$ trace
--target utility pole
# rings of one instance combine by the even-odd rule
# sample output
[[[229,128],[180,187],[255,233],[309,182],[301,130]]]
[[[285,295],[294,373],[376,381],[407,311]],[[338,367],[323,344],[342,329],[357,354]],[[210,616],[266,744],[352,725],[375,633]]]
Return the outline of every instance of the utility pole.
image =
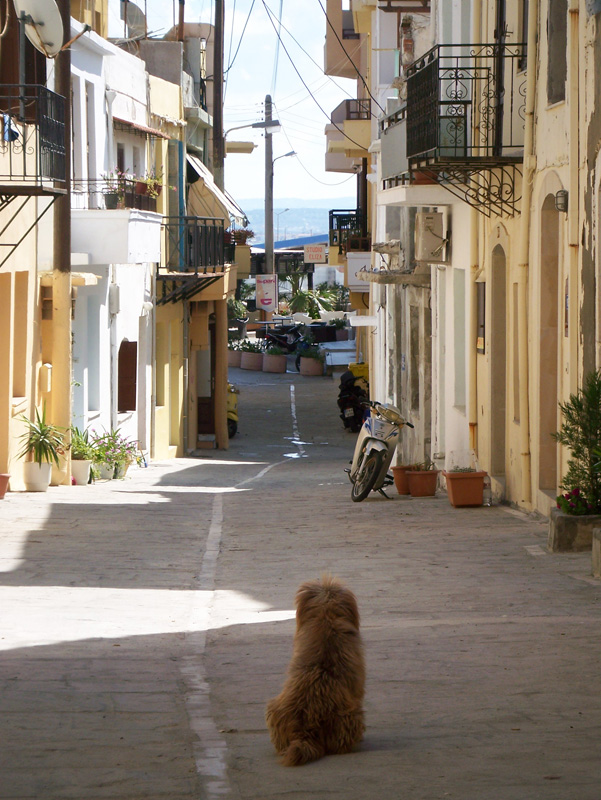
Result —
[[[71,50],[67,48],[59,52],[55,60],[55,91],[65,98],[64,114],[65,166],[65,193],[58,196],[54,204],[53,259],[53,328],[52,351],[51,419],[54,424],[67,429],[71,426],[72,400],[71,285],[71,210],[70,206],[71,142]],[[70,41],[70,0],[57,0],[63,25],[64,41]],[[64,482],[70,480],[70,463],[67,457],[66,464],[61,465],[61,474],[57,481]]]
[[[274,264],[273,214],[273,163],[272,134],[268,127],[265,130],[265,210],[264,214],[265,236],[265,270],[266,274],[271,274],[275,273]],[[270,94],[265,97],[265,122],[269,124],[272,120],[272,100]]]
[[[225,149],[223,125],[223,76],[224,0],[215,0],[215,26],[213,74],[213,171],[215,182],[220,189],[224,190],[224,165]]]

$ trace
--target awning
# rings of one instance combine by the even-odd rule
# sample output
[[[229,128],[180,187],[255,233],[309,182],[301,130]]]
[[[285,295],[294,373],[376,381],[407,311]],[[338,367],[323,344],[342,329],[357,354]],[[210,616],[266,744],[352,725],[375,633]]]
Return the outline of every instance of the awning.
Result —
[[[152,138],[157,138],[170,139],[170,136],[157,129],[153,128],[130,121],[122,119],[117,117],[113,117],[113,121],[116,129],[126,130],[131,129],[134,131],[142,133]]]
[[[231,219],[241,226],[245,218],[243,210],[225,193],[216,185],[212,174],[199,158],[187,153],[188,163],[199,179],[191,183],[188,199],[188,213],[201,217],[220,217],[224,219],[228,227]]]

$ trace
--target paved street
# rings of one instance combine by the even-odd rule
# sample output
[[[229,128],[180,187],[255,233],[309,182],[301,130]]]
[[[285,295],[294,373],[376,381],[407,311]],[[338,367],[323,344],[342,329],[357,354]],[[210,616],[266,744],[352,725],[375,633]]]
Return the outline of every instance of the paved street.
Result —
[[[207,450],[202,457],[159,463],[129,473],[126,479],[83,487],[52,487],[47,495],[9,494],[0,504],[0,711],[1,717],[0,798],[58,800],[270,800],[338,797],[345,800],[599,800],[601,796],[601,634],[601,583],[590,577],[591,554],[553,555],[546,552],[547,523],[507,508],[452,509],[445,495],[423,499],[374,497],[354,505],[343,469],[351,456],[354,436],[343,431],[336,405],[337,379],[230,371],[240,390],[240,429],[227,454]],[[367,664],[366,737],[357,752],[294,769],[279,766],[264,726],[264,703],[280,689],[291,651],[294,593],[299,583],[328,569],[353,587],[360,605]]]

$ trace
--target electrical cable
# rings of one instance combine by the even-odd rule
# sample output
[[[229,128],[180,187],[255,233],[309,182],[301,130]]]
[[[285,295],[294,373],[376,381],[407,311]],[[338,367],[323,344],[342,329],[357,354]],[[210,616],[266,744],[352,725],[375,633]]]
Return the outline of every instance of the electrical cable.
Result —
[[[326,18],[327,23],[335,35],[337,40],[346,56],[356,72],[360,80],[363,84],[370,98],[381,110],[385,115],[386,111],[380,104],[372,94],[363,76],[348,53],[334,26],[331,21],[321,1],[322,0],[317,0]]]
[[[256,0],[252,0],[252,3],[245,22],[243,28],[236,50],[233,57],[228,66],[224,71],[224,77],[228,72],[232,68],[237,56],[240,49],[245,32],[250,19],[251,14],[255,4]],[[230,41],[230,53],[231,51],[231,39]]]
[[[277,39],[274,63],[274,70],[272,80],[271,96],[274,96],[276,89],[278,66],[279,56],[279,49],[281,38],[282,19],[283,9],[283,0],[280,0],[279,10]]]
[[[346,132],[335,123],[331,121],[330,114],[327,113],[318,101],[307,85],[289,53],[285,45],[279,36],[272,19],[268,13],[269,20],[280,41],[282,48],[286,54],[293,68],[301,81],[309,93],[312,99],[328,120],[346,139],[354,144],[362,151],[366,149],[363,145],[357,142],[345,133]],[[263,5],[267,11],[268,9],[265,0],[262,0]]]
[[[287,27],[279,19],[279,24],[296,44],[315,66],[317,66],[319,70],[323,70],[322,66],[316,62],[308,52],[295,37]],[[331,76],[324,73],[324,77],[334,84],[337,88],[347,94],[350,99],[357,99],[352,95],[343,87],[338,84]],[[338,64],[344,63],[344,59],[341,58]],[[267,8],[268,12],[272,14],[271,10]],[[372,114],[372,116],[376,116]]]

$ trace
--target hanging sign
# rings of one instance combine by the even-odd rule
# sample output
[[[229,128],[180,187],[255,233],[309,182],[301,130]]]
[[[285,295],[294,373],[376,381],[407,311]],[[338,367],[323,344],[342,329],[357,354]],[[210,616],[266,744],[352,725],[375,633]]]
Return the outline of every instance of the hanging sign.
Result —
[[[278,276],[275,274],[269,274],[265,275],[256,275],[256,309],[268,312],[277,312],[278,308]]]
[[[304,264],[317,264],[326,263],[326,245],[304,245]]]

